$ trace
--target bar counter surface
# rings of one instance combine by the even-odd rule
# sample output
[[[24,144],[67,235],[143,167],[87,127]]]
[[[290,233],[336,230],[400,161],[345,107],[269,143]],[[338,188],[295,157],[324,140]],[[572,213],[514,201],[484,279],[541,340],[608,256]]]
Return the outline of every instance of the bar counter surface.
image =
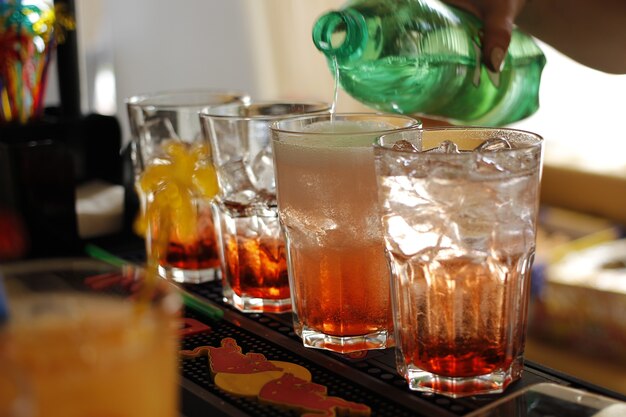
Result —
[[[455,399],[440,395],[414,392],[408,389],[406,381],[396,372],[394,349],[375,350],[355,355],[341,355],[328,351],[306,348],[293,330],[291,314],[242,313],[222,301],[221,282],[209,282],[202,284],[181,285],[184,294],[224,313],[218,320],[186,302],[185,315],[186,328],[181,343],[181,350],[191,351],[196,348],[206,346],[219,347],[225,338],[234,339],[243,354],[256,353],[264,355],[267,360],[287,362],[306,368],[312,374],[312,382],[326,387],[328,396],[339,397],[350,402],[366,404],[371,410],[371,416],[390,417],[443,417],[466,416],[522,389],[535,384],[547,382],[579,389],[624,401],[626,396],[526,360],[522,378],[510,385],[503,394],[473,396]],[[207,354],[191,358],[182,358],[180,362],[181,380],[181,414],[185,417],[225,416],[240,417],[301,416],[302,411],[266,404],[253,397],[231,395],[217,386],[212,375]],[[125,248],[104,248],[129,262],[142,262],[144,254],[133,244],[131,249]],[[512,417],[526,417],[527,414],[518,410],[506,415]]]

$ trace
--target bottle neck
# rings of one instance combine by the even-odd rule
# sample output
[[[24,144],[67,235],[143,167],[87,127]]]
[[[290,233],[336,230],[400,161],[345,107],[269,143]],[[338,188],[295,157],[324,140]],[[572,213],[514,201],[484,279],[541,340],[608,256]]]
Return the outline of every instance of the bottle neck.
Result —
[[[353,9],[348,8],[343,10],[330,12],[320,17],[315,24],[313,30],[313,41],[316,47],[329,58],[336,57],[340,59],[352,58],[363,51],[368,40],[368,35],[367,26],[363,15]]]

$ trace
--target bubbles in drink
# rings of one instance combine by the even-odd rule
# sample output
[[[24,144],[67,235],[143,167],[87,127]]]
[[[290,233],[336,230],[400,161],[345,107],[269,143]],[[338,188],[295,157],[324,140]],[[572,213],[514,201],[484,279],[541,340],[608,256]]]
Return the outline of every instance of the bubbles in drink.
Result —
[[[333,122],[336,111],[337,101],[338,101],[339,81],[340,73],[336,55],[333,55],[332,60],[332,66],[334,70],[334,84],[333,101],[331,106],[330,117],[331,122]]]
[[[364,150],[371,152],[372,145],[377,136],[397,128],[389,123],[381,121],[363,120],[327,120],[310,124],[302,128],[303,136],[299,138],[290,138],[291,145],[303,146],[320,149],[322,153],[330,152],[334,153],[338,152],[338,148],[342,148],[351,152],[361,152]],[[309,135],[312,133],[316,135]]]
[[[376,133],[377,132],[393,130],[396,126],[382,121],[362,120],[343,120],[339,121],[335,120],[333,121],[322,121],[309,124],[302,129],[303,133],[317,133],[340,134]]]

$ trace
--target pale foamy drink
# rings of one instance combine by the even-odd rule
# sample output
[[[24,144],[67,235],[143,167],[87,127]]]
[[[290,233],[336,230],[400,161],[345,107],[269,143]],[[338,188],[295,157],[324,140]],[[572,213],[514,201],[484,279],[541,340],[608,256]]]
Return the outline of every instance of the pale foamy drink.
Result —
[[[385,257],[377,198],[372,142],[380,134],[416,124],[415,120],[402,116],[364,115],[336,115],[331,123],[329,117],[305,118],[280,122],[275,125],[273,141],[280,220],[287,239],[289,273],[295,317],[295,328],[307,346],[345,352],[387,347],[391,345],[393,324],[391,314],[389,287],[389,271]]]

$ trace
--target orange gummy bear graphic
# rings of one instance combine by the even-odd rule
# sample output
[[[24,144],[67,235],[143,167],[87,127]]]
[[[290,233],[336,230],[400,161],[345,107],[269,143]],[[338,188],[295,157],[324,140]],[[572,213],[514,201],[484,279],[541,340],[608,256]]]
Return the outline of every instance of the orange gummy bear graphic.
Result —
[[[291,409],[301,413],[303,417],[370,416],[371,410],[367,405],[348,401],[341,398],[327,395],[327,390],[325,386],[311,382],[310,372],[301,366],[286,362],[268,361],[263,354],[249,352],[244,355],[234,339],[230,338],[223,338],[220,347],[203,346],[196,348],[192,351],[186,350],[180,352],[183,357],[197,357],[203,354],[207,354],[212,375],[217,386],[227,392],[256,399],[263,403]]]
[[[280,406],[293,408],[304,413],[301,417],[334,417],[337,415],[369,415],[371,411],[369,407],[363,404],[350,402],[338,397],[328,396],[326,387],[318,384],[300,379],[291,374],[287,373],[279,378],[271,381],[263,386],[258,396],[260,401]]]

